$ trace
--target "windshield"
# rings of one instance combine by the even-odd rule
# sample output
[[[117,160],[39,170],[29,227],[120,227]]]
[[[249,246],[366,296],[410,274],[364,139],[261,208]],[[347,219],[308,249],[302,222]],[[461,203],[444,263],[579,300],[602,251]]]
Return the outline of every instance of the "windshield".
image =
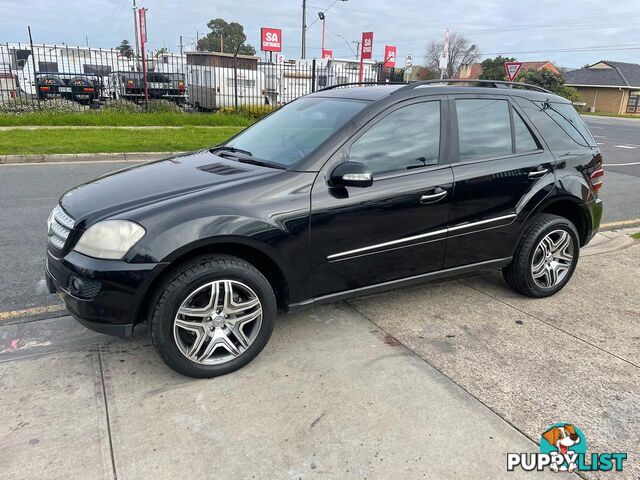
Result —
[[[259,159],[283,166],[291,166],[312,152],[325,140],[370,103],[360,100],[332,98],[305,97],[284,106],[269,116],[252,126],[230,141],[225,146],[248,152],[253,156]]]

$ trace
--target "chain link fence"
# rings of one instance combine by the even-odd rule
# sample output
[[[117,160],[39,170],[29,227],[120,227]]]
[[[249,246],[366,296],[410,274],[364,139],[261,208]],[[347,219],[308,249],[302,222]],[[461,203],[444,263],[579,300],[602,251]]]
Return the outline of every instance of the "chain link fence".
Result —
[[[144,66],[140,56],[124,55],[118,50],[38,44],[0,43],[0,113],[15,113],[44,110],[80,111],[94,109],[118,109],[127,111],[176,110],[204,112],[222,110],[260,112],[272,109],[317,90],[342,83],[403,81],[402,72],[385,68],[381,64],[370,61],[363,62],[362,75],[360,79],[360,63],[356,60],[293,60],[276,63],[263,61],[259,57],[208,52],[187,52],[183,54],[159,53],[151,55]]]

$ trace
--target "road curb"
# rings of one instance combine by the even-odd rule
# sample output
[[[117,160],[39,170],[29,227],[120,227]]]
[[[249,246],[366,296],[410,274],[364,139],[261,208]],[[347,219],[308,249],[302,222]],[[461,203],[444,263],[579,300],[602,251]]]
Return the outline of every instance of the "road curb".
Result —
[[[125,152],[121,153],[102,153],[54,154],[28,155],[0,155],[0,164],[50,163],[75,162],[92,162],[103,161],[126,162],[140,162],[157,160],[170,157],[181,154],[186,152]]]

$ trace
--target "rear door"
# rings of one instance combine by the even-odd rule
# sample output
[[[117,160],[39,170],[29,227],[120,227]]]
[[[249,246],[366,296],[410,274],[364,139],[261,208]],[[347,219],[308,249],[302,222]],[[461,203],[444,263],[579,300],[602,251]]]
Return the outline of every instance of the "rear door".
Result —
[[[430,97],[402,103],[386,110],[362,129],[336,153],[319,174],[312,191],[311,236],[310,254],[314,293],[316,297],[422,274],[441,269],[443,264],[453,176],[448,161],[448,104],[446,98]],[[365,188],[350,187],[336,188],[329,187],[326,180],[333,168],[344,160],[365,163],[373,172],[374,184]]]
[[[507,257],[512,254],[513,243],[520,230],[523,210],[540,201],[551,192],[555,182],[554,157],[546,148],[533,127],[508,95],[458,95],[450,97],[450,108],[453,112],[451,128],[454,134],[452,160],[454,187],[444,268],[449,268]]]

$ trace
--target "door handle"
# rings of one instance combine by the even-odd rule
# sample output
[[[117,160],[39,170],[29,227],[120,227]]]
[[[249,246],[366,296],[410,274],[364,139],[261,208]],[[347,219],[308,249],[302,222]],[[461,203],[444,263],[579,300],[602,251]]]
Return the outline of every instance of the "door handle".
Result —
[[[421,196],[420,201],[421,204],[428,204],[437,202],[445,198],[447,194],[447,190],[442,190],[440,191],[436,191],[436,193],[430,194],[426,194]]]
[[[532,179],[536,179],[541,177],[545,175],[545,174],[550,170],[545,168],[543,169],[537,170],[529,172],[528,174],[528,178]]]

